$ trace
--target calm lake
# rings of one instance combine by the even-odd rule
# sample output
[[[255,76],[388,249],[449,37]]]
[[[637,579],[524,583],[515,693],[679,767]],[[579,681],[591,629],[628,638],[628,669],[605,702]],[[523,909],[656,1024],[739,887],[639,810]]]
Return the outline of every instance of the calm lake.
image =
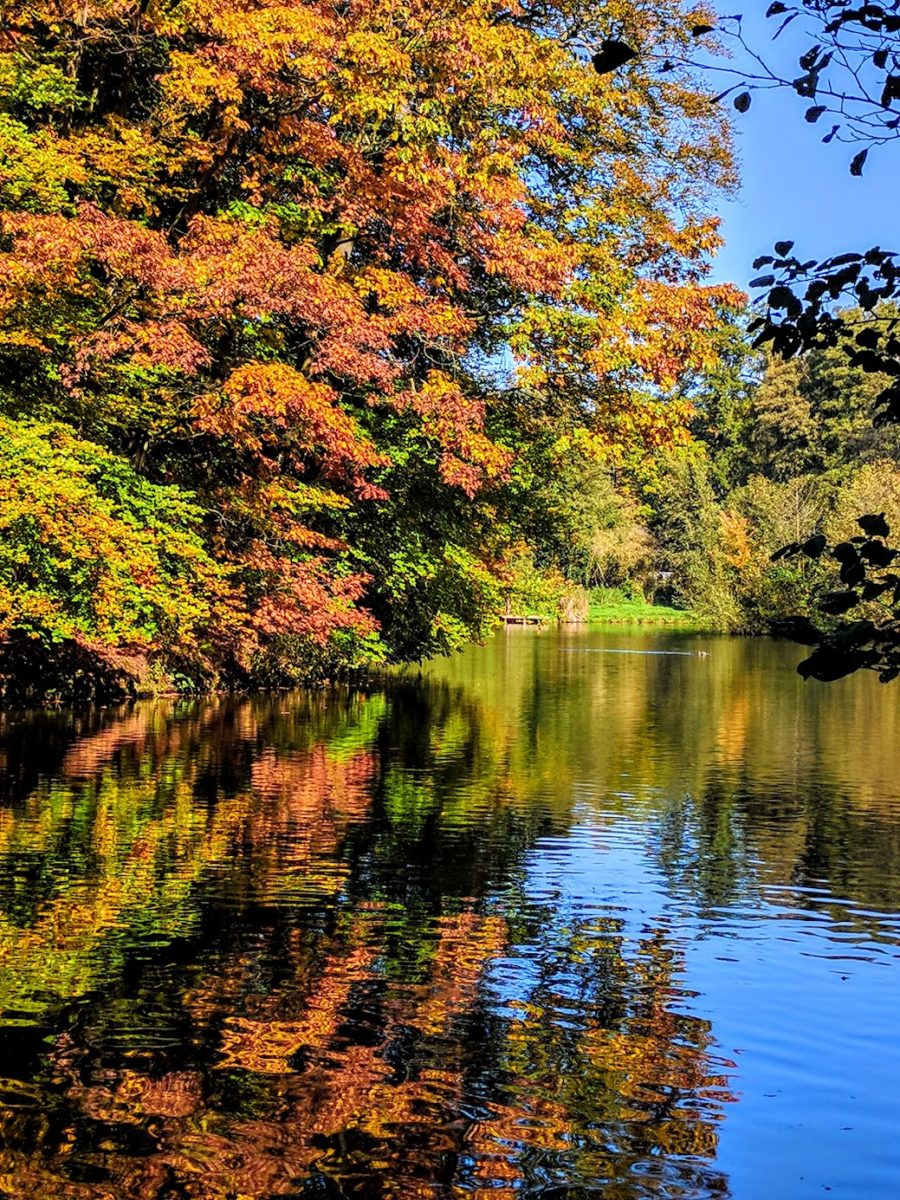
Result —
[[[579,627],[554,633],[515,628],[459,657],[403,673],[384,687],[0,716],[0,1197],[17,1200],[225,1200],[449,1197],[640,1200],[653,1197],[896,1200],[900,1186],[900,688],[859,677],[830,686],[803,682],[794,671],[803,650],[785,643]]]

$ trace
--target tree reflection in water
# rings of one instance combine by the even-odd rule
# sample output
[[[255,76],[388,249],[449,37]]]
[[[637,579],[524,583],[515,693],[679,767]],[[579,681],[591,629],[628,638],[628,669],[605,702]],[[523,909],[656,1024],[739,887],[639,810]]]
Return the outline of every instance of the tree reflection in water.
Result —
[[[178,704],[154,703],[86,718],[7,719],[4,733],[11,797],[0,824],[3,1051],[9,1077],[0,1084],[0,1190],[7,1195],[100,1200],[301,1196],[585,1195],[598,1188],[611,1197],[727,1195],[727,1183],[715,1166],[718,1123],[729,1096],[725,1065],[713,1057],[711,1027],[680,1003],[681,950],[662,922],[634,938],[614,912],[565,911],[529,898],[529,864],[542,838],[564,836],[573,821],[572,800],[540,793],[554,766],[533,757],[525,770],[483,705],[450,683],[417,681],[368,695],[343,693]]]

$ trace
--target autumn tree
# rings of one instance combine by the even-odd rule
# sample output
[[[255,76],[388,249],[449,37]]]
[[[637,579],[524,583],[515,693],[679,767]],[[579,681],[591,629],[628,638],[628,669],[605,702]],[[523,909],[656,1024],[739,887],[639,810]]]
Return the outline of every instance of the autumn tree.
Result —
[[[684,371],[711,358],[710,337],[735,291],[701,285],[707,256],[718,242],[709,199],[732,180],[727,127],[685,67],[660,76],[638,58],[615,76],[598,76],[589,56],[615,22],[647,53],[686,48],[691,21],[676,1],[619,5],[451,0],[440,8],[413,0],[335,4],[288,0],[40,0],[6,0],[0,48],[0,407],[7,420],[54,445],[45,429],[60,424],[152,485],[172,489],[201,512],[202,552],[215,566],[215,592],[194,585],[219,616],[193,678],[279,680],[380,655],[410,657],[452,646],[487,629],[497,600],[492,574],[509,540],[502,491],[528,432],[496,417],[511,383],[497,363],[512,352],[516,387],[530,389],[561,436],[579,435],[586,455],[615,458],[624,446],[654,448],[679,437],[690,412],[667,397]],[[80,634],[98,654],[171,665],[171,634],[149,625],[140,638],[111,608]],[[20,597],[44,586],[28,561],[2,565],[3,628],[16,635]],[[75,570],[66,603],[84,607]]]
[[[754,88],[791,88],[805,104],[804,120],[829,126],[821,141],[848,143],[850,175],[862,177],[870,151],[892,146],[900,134],[900,117],[893,105],[900,102],[900,15],[891,7],[872,3],[856,7],[837,0],[804,0],[800,5],[773,0],[765,15],[777,23],[775,37],[792,24],[800,33],[802,52],[797,56],[798,75],[790,79],[772,68],[745,40],[739,16],[724,19],[727,31],[750,57],[733,72],[746,78],[726,88],[719,98],[737,91],[733,103],[742,112],[749,109]],[[876,246],[865,252],[841,251],[821,261],[801,259],[791,239],[776,242],[773,254],[759,257],[753,267],[763,272],[750,285],[760,289],[761,313],[751,327],[759,345],[788,361],[811,352],[839,350],[851,372],[871,376],[875,426],[900,425],[900,341],[896,303],[900,288],[900,260],[895,252]],[[862,668],[873,669],[885,683],[900,675],[900,579],[896,567],[900,550],[890,545],[886,508],[859,516],[855,532],[843,541],[831,542],[822,534],[787,544],[777,552],[778,559],[804,557],[832,564],[835,585],[821,597],[816,618],[796,616],[784,629],[813,650],[799,668],[803,676],[832,681]]]

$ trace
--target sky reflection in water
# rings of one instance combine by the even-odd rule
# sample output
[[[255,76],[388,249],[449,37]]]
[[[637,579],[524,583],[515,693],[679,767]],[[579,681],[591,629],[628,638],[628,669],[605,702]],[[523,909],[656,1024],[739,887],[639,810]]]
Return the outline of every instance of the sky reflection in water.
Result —
[[[770,643],[614,632],[514,632],[464,656],[394,680],[381,690],[142,705],[90,713],[11,714],[0,719],[0,1053],[0,1196],[99,1200],[270,1197],[651,1197],[895,1197],[900,1191],[900,1153],[895,1135],[900,1056],[896,1035],[900,925],[900,789],[894,781],[899,694],[864,678],[833,687],[803,684],[795,674],[796,648]]]

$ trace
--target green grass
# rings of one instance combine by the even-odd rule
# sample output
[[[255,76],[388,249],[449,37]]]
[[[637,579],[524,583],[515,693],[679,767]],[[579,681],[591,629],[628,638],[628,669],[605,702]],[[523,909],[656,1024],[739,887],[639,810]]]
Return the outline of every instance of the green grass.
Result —
[[[627,596],[617,589],[597,589],[592,594],[589,606],[588,618],[590,622],[597,622],[647,624],[662,624],[697,627],[701,624],[700,618],[690,610],[677,609],[662,605],[656,605]]]

